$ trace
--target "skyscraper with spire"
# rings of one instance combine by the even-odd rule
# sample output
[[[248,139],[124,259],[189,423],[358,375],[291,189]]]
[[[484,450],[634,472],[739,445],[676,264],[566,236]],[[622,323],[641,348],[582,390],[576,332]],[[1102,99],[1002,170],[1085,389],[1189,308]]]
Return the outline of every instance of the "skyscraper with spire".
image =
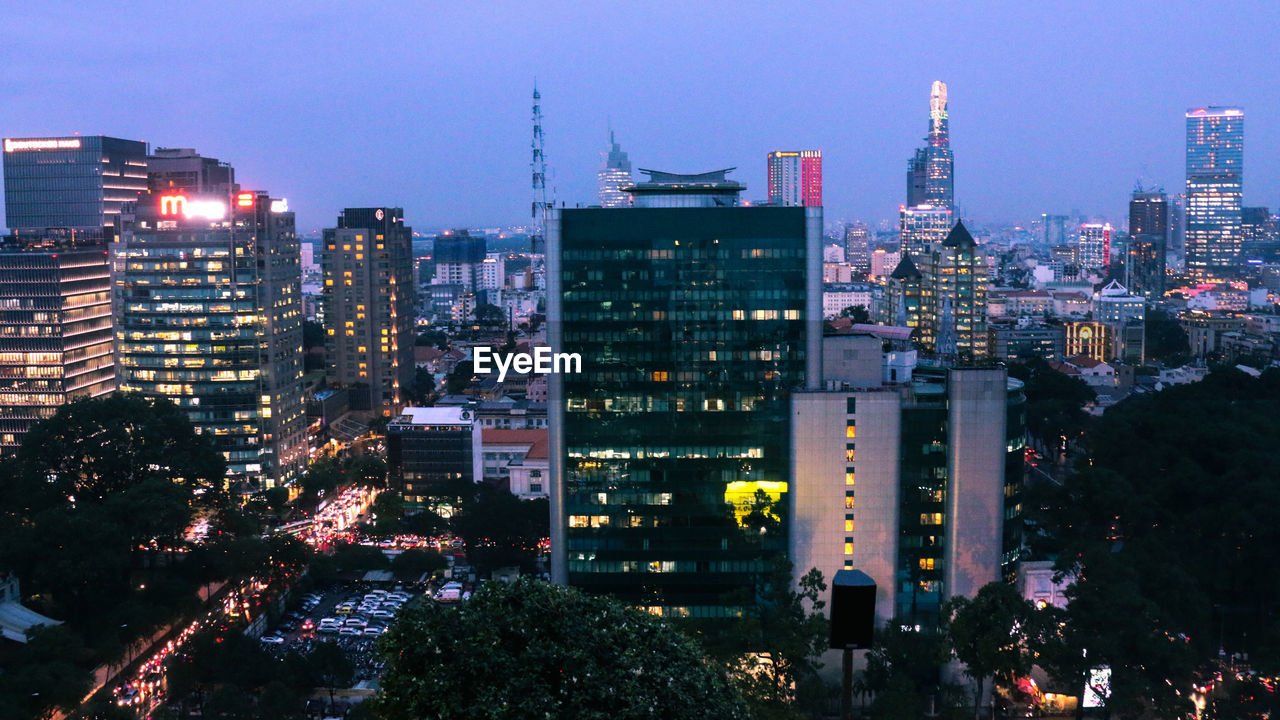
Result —
[[[954,209],[953,158],[949,143],[948,114],[948,93],[946,83],[936,80],[931,86],[929,127],[925,146],[917,150],[908,163],[907,180],[907,207],[926,205]]]
[[[626,207],[631,206],[631,195],[622,189],[632,184],[632,169],[628,154],[621,149],[620,144],[616,142],[613,131],[609,130],[610,149],[606,155],[604,165],[598,173],[598,196],[600,206],[605,208]]]

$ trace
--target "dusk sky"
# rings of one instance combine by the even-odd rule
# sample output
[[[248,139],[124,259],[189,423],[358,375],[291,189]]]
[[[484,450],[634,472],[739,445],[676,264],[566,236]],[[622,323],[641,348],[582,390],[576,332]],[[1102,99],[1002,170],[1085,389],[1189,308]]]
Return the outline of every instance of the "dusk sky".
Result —
[[[1280,61],[1275,35],[1280,15],[1273,2],[902,2],[884,3],[672,2],[334,3],[324,2],[112,3],[87,12],[80,2],[5,3],[0,33],[0,136],[99,134],[146,140],[154,147],[190,147],[233,164],[242,185],[288,198],[303,232],[331,225],[343,206],[401,205],[414,228],[492,227],[529,221],[530,95],[535,77],[543,96],[548,159],[557,201],[590,204],[610,122],[634,166],[690,173],[733,166],[750,199],[765,197],[765,154],[772,149],[822,149],[827,220],[887,220],[904,200],[905,162],[925,136],[930,82],[948,82],[958,204],[975,223],[1025,221],[1044,212],[1098,214],[1119,221],[1136,177],[1180,193],[1184,179],[1184,111],[1197,105],[1239,105],[1245,110],[1245,205],[1280,205],[1280,97],[1272,80]]]

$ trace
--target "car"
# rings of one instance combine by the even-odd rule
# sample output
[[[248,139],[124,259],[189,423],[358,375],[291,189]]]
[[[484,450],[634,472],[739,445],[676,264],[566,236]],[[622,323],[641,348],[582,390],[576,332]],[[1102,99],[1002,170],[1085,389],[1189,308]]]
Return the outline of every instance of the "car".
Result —
[[[375,637],[385,632],[385,628],[378,626],[371,626],[363,629],[362,633],[364,636]]]
[[[345,621],[344,626],[349,627],[363,628],[367,626],[367,621],[361,618],[353,617]]]
[[[300,627],[303,632],[311,631],[315,629],[316,625],[311,619],[307,619],[302,622]]]
[[[338,634],[342,636],[358,636],[362,634],[362,630],[357,628],[351,627],[344,627],[338,630]]]
[[[335,609],[335,613],[341,615],[349,615],[353,613],[356,607],[352,606],[339,606]]]
[[[390,611],[386,610],[377,610],[370,614],[372,618],[381,619],[389,619],[394,617],[394,613]]]
[[[271,634],[273,635],[265,635],[260,638],[260,640],[263,644],[272,645],[282,645],[285,641],[282,636]]]
[[[138,688],[130,686],[119,693],[117,700],[117,704],[121,706],[129,706],[139,703],[141,699]]]

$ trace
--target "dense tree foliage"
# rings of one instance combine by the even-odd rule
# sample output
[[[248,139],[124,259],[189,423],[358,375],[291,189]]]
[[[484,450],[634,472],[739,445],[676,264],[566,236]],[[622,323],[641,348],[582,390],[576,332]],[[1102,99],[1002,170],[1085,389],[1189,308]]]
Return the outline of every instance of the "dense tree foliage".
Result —
[[[456,717],[462,707],[470,718],[511,720],[557,718],[616,720],[700,717],[730,719],[748,717],[744,704],[720,667],[707,661],[698,645],[658,618],[603,597],[590,596],[570,588],[521,579],[514,583],[486,582],[467,603],[456,608],[428,606],[406,611],[403,618],[381,641],[381,655],[387,663],[379,694],[372,700],[376,716],[385,720],[426,720]]]
[[[1187,333],[1181,326],[1176,317],[1170,315],[1166,310],[1152,309],[1145,315],[1145,349],[1147,357],[1174,366],[1178,366],[1185,363],[1189,357],[1190,347]]]
[[[1082,408],[1096,399],[1096,392],[1080,379],[1068,376],[1056,370],[1041,358],[1035,357],[1021,364],[1009,364],[1008,375],[1023,382],[1026,401],[1026,420],[1028,433],[1042,449],[1056,456],[1069,452],[1073,445],[1080,440],[1089,426],[1091,418]]]
[[[469,561],[484,571],[510,566],[518,566],[527,571],[532,571],[539,541],[550,535],[550,511],[547,499],[522,500],[507,491],[481,483],[470,487],[471,494],[464,497],[460,511],[451,518],[450,524],[454,533],[463,539]]]
[[[1234,370],[1213,372],[1202,382],[1129,398],[1107,411],[1091,435],[1091,455],[1062,487],[1046,487],[1037,501],[1036,522],[1060,553],[1058,566],[1077,580],[1070,589],[1060,675],[1084,674],[1076,658],[1087,649],[1090,663],[1112,667],[1112,706],[1125,713],[1153,707],[1165,712],[1185,710],[1192,677],[1216,658],[1220,648],[1229,654],[1248,653],[1255,668],[1267,672],[1280,671],[1280,576],[1266,570],[1280,561],[1280,525],[1275,524],[1272,509],[1280,499],[1280,476],[1275,471],[1275,453],[1280,444],[1280,371],[1268,371],[1256,379]]]
[[[103,505],[136,491],[139,500],[164,504],[174,498],[170,488],[179,486],[188,498],[194,493],[218,493],[222,487],[226,464],[207,438],[196,434],[187,415],[167,400],[149,400],[136,395],[119,394],[104,398],[79,400],[61,407],[52,418],[34,424],[18,452],[12,480],[1,485],[5,509],[33,514],[46,509],[90,504]],[[173,523],[164,526],[172,531]]]

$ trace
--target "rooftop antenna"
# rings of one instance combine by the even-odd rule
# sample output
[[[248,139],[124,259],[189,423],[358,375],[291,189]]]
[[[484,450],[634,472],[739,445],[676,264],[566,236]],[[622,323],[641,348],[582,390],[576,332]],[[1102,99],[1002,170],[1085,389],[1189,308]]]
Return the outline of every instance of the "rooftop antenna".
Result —
[[[535,231],[531,238],[531,250],[535,253],[545,252],[546,219],[548,211],[552,204],[547,200],[546,179],[547,172],[544,151],[544,138],[542,126],[541,95],[537,89],[535,80],[532,98],[532,111],[533,133],[531,147],[532,192],[531,215],[535,222]]]

